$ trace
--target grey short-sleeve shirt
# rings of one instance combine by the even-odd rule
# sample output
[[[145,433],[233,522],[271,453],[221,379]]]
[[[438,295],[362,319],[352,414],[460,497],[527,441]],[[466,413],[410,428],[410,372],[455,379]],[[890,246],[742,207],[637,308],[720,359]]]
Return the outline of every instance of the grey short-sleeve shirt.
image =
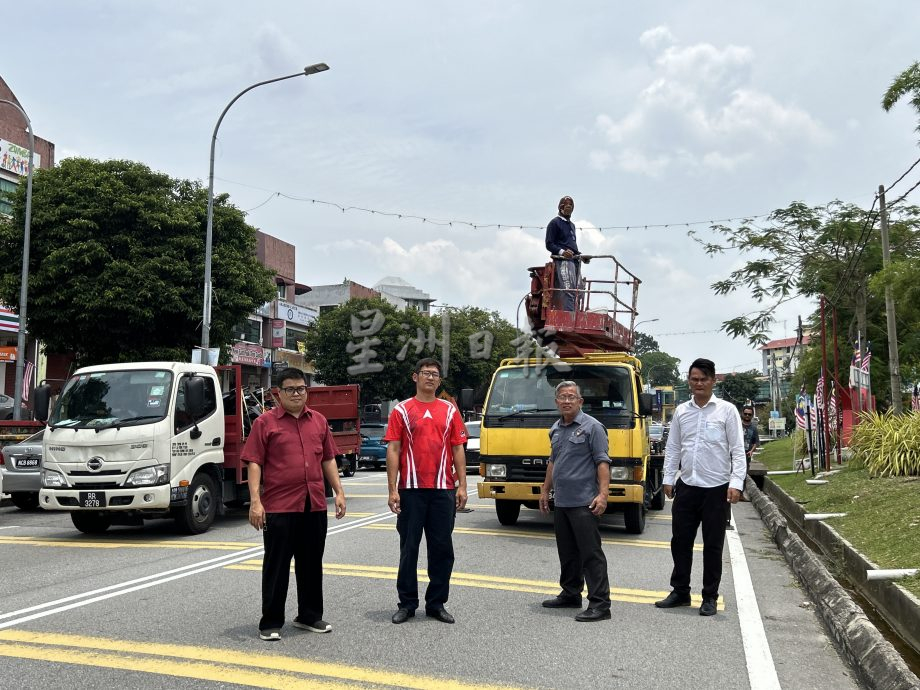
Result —
[[[550,460],[553,464],[553,483],[556,506],[563,508],[588,506],[598,492],[597,467],[599,463],[609,463],[607,429],[596,419],[580,411],[571,424],[565,425],[561,419],[554,423],[549,432],[552,450]]]

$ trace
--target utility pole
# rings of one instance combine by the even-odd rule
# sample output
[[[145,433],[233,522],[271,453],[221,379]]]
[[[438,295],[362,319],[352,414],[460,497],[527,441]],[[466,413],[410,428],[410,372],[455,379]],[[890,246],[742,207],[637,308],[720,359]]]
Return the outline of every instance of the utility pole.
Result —
[[[892,403],[892,408],[895,414],[899,415],[903,413],[899,367],[898,345],[894,301],[890,285],[886,284],[885,289],[885,297],[890,376]],[[888,222],[885,198],[885,189],[883,185],[879,185],[879,211],[882,245],[883,268],[887,268],[890,263],[890,257],[888,231]]]

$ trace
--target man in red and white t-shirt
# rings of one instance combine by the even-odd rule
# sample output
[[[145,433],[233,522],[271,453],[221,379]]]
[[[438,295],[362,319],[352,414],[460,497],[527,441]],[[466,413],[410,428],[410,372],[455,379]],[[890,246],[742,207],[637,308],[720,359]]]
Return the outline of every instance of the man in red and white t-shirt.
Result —
[[[454,617],[445,610],[454,558],[452,535],[456,511],[466,506],[467,494],[464,446],[466,431],[458,410],[452,403],[435,397],[441,378],[441,363],[433,358],[424,358],[416,364],[413,379],[416,385],[416,396],[398,404],[390,415],[384,439],[387,443],[388,506],[397,516],[397,530],[400,536],[400,557],[397,584],[399,598],[398,609],[391,619],[394,624],[402,624],[414,615],[419,603],[417,570],[419,549],[423,531],[427,542],[429,583],[425,596],[425,614],[446,623],[454,623]]]

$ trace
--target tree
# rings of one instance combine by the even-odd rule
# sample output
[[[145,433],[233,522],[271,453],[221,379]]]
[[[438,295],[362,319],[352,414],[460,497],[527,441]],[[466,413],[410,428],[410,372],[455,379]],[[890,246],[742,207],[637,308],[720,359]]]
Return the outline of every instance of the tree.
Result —
[[[449,324],[450,342],[450,354],[444,386],[455,397],[464,388],[473,389],[476,403],[484,401],[492,375],[502,359],[516,355],[515,339],[523,335],[515,326],[500,316],[498,312],[490,312],[477,307],[466,306],[461,308],[453,308],[431,317],[434,326],[443,333],[445,320]]]
[[[724,378],[720,385],[722,396],[725,400],[733,403],[739,407],[749,401],[754,401],[756,398],[760,389],[760,385],[758,378],[761,374],[755,370],[749,370],[751,371],[727,374]]]
[[[647,383],[653,386],[675,385],[681,381],[681,375],[679,369],[680,360],[666,353],[658,351],[646,352],[640,359],[642,363],[642,371]]]
[[[502,358],[515,356],[512,340],[522,334],[497,314],[474,307],[455,308],[430,317],[413,310],[402,312],[381,299],[352,299],[336,308],[323,313],[309,329],[305,341],[307,357],[314,360],[321,380],[327,384],[359,383],[362,387],[362,398],[366,400],[402,399],[411,396],[415,391],[411,376],[415,362],[423,357],[432,356],[444,363],[443,342],[449,340],[446,376],[442,382],[443,389],[456,397],[462,388],[473,388],[482,399],[495,368]],[[373,350],[373,357],[368,357],[368,350]]]
[[[659,351],[660,348],[658,342],[651,335],[636,331],[634,335],[633,346],[632,352],[635,356],[641,358],[645,353]]]
[[[904,96],[910,95],[910,103],[920,116],[920,62],[915,62],[898,75],[886,91],[883,97],[882,104],[884,110],[889,111]],[[920,133],[920,122],[916,130]]]
[[[155,359],[187,360],[193,347],[199,343],[202,308],[206,193],[199,183],[175,179],[135,162],[70,158],[55,168],[38,170],[34,177],[30,248],[28,330],[52,353],[73,353],[79,365]],[[255,258],[255,229],[245,223],[244,215],[222,196],[215,200],[212,268],[215,284],[211,332],[212,346],[227,346],[234,326],[273,295],[272,275]],[[0,301],[17,305],[21,279],[22,232],[25,204],[24,184],[13,193],[13,220],[0,224]]]

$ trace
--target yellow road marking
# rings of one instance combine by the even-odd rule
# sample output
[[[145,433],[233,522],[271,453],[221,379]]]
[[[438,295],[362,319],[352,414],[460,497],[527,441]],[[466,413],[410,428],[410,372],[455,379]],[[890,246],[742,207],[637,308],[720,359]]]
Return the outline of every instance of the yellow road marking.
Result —
[[[453,572],[450,581],[451,585],[507,591],[552,595],[557,594],[559,590],[558,582],[504,577],[458,572]],[[384,566],[324,563],[324,574],[387,580],[396,580],[398,571],[396,567]],[[659,591],[611,587],[611,600],[625,603],[650,604],[667,596],[670,591]],[[262,559],[252,559],[238,564],[228,565],[225,569],[261,571]],[[427,571],[418,570],[419,582],[428,582]],[[694,605],[699,606],[702,602],[701,595],[690,595]],[[724,605],[720,597],[718,604],[719,610],[724,610]]]
[[[555,535],[551,533],[542,533],[533,531],[456,527],[454,533],[489,536],[518,537],[533,539],[555,540]],[[602,538],[602,544],[632,546],[649,548],[670,549],[670,541],[618,538]],[[395,525],[389,524],[364,525],[362,529],[395,530]],[[704,547],[700,544],[694,544],[694,550],[700,552]]]
[[[192,678],[264,688],[318,688],[325,690],[387,686],[423,690],[427,689],[498,690],[499,686],[471,683],[453,679],[386,671],[382,669],[307,660],[284,656],[205,647],[120,640],[52,633],[6,630],[0,634],[0,656],[138,671],[163,675]],[[212,660],[232,657],[232,661],[216,663]]]

